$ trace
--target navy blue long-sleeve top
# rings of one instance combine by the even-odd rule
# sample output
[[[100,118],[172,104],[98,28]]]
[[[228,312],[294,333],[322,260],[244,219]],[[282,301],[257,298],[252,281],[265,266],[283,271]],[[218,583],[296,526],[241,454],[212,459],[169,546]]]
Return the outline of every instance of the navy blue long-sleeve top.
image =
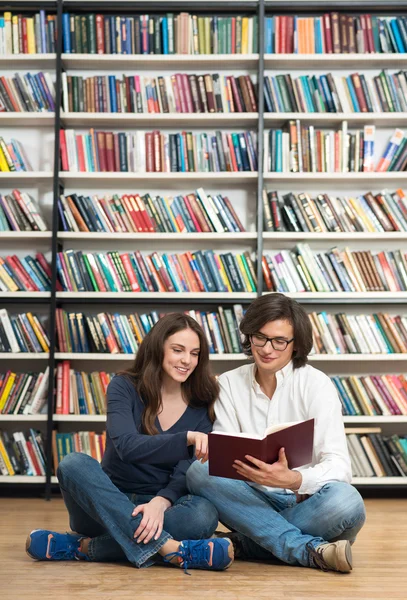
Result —
[[[157,417],[155,422],[159,435],[146,435],[142,433],[142,416],[144,405],[131,379],[124,375],[117,375],[110,383],[107,390],[107,419],[106,448],[101,467],[119,489],[126,492],[157,495],[167,498],[173,503],[179,498],[187,493],[186,480],[186,471],[194,460],[193,454],[194,446],[187,446],[187,431],[211,432],[212,426],[206,408],[193,408],[188,405],[182,416],[170,429],[163,432]]]

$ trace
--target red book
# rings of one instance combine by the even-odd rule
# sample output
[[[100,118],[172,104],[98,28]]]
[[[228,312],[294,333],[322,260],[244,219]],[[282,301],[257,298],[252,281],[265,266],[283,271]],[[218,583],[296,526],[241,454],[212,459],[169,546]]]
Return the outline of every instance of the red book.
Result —
[[[69,171],[69,165],[68,161],[67,148],[65,134],[65,130],[61,129],[59,133],[60,137],[60,153],[62,165],[62,170],[65,171]]]
[[[182,74],[182,83],[184,94],[186,101],[187,111],[188,113],[192,113],[194,112],[194,108],[191,89],[190,86],[190,82],[187,74]]]
[[[154,172],[154,164],[153,141],[153,134],[151,133],[146,133],[145,136],[145,142],[146,148],[145,146],[146,154],[146,171],[149,172]]]
[[[106,155],[107,171],[109,172],[113,172],[115,171],[114,152],[114,144],[113,133],[111,132],[107,132],[106,135],[106,142],[105,140],[106,148]]]
[[[84,151],[83,144],[83,136],[79,135],[80,136],[76,136],[76,140],[75,140],[77,152],[78,162],[79,171],[82,172],[86,172],[86,168]]]
[[[125,271],[130,283],[131,288],[133,292],[140,292],[141,290],[137,279],[132,267],[129,255],[127,254],[121,254],[120,257]]]
[[[185,205],[186,205],[189,214],[194,224],[194,226],[197,232],[202,232],[202,229],[197,218],[192,209],[188,196],[184,196]]]
[[[107,172],[107,164],[106,141],[106,134],[103,132],[96,132],[97,141],[97,145],[99,158],[99,172]]]
[[[25,270],[17,256],[7,256],[5,260],[8,265],[13,269],[22,283],[26,288],[27,291],[39,291],[37,286]]]
[[[373,35],[372,24],[372,19],[371,15],[367,14],[365,15],[366,23],[366,28],[368,44],[369,52],[374,54],[375,50],[374,39]]]
[[[57,341],[57,347],[60,353],[61,352],[67,352],[67,348],[65,340],[65,337],[63,333],[64,332],[62,320],[62,309],[56,309],[56,319]]]
[[[361,82],[360,77],[358,73],[355,73],[350,75],[353,83],[357,99],[361,112],[368,112],[368,109]]]
[[[144,232],[144,225],[141,221],[141,219],[138,214],[139,210],[136,210],[132,201],[129,196],[123,195],[121,200],[123,205],[126,212],[130,218],[134,225],[134,231],[139,232]]]
[[[236,17],[232,17],[231,20],[232,31],[231,36],[231,52],[232,54],[236,54]],[[249,49],[249,53],[251,53],[252,49]]]
[[[323,23],[325,42],[325,52],[331,54],[329,53],[333,53],[333,46],[332,37],[331,22],[329,13],[327,13],[323,15]]]
[[[244,112],[244,110],[242,104],[237,87],[236,81],[234,77],[230,75],[230,80],[233,96],[234,104],[237,109],[236,112]]]
[[[135,251],[134,254],[137,263],[147,286],[149,292],[153,292],[155,291],[150,278],[149,273],[146,267],[146,265],[144,261],[144,257],[141,255],[140,251]]]
[[[114,170],[115,172],[119,172],[121,171],[120,166],[120,157],[119,138],[117,133],[113,135],[113,139],[114,159]]]
[[[280,16],[280,52],[283,53],[287,53],[287,16]]]
[[[22,17],[22,23],[23,43],[23,52],[24,54],[28,54],[28,46],[27,27],[27,22],[26,17]]]
[[[51,268],[49,264],[46,260],[44,255],[41,253],[36,253],[36,258],[47,275],[50,279],[52,279],[52,275]],[[57,280],[56,289],[58,291],[62,291],[62,287],[61,283]]]
[[[231,158],[232,164],[232,170],[236,172],[238,171],[238,168],[236,159],[235,152],[232,139],[231,134],[227,134],[227,139]]]
[[[277,54],[281,53],[281,44],[280,46],[281,33],[280,22],[281,18],[280,16],[276,16],[274,17],[275,27],[275,53]]]
[[[154,224],[149,215],[147,211],[144,203],[138,194],[135,194],[133,198],[139,210],[140,218],[143,222],[145,227],[144,231],[150,232],[154,232],[155,228]]]
[[[150,256],[146,256],[145,259],[147,265],[150,271],[152,277],[156,284],[159,289],[160,292],[164,292],[169,291],[161,275],[161,271],[157,268],[155,266]]]
[[[13,107],[16,112],[21,112],[18,104],[15,99],[13,92],[12,92],[6,79],[4,76],[1,76],[0,79],[3,84],[4,88],[6,89],[7,95]]]
[[[286,27],[287,31],[286,36],[286,53],[290,53],[290,54],[294,52],[294,17],[290,16],[287,16],[287,23]]]
[[[204,292],[205,290],[205,286],[204,286],[202,278],[199,271],[194,269],[192,266],[194,260],[191,252],[189,251],[184,254],[180,255],[180,259],[184,256],[186,257],[190,268],[192,270],[198,289],[194,289],[191,291],[195,291]]]
[[[236,459],[252,466],[245,458],[246,454],[270,464],[277,462],[280,449],[284,447],[289,469],[291,469],[311,463],[313,451],[314,429],[314,418],[302,422],[294,423],[284,423],[266,429],[263,436],[255,435],[248,437],[248,433],[239,433],[213,432],[209,434],[209,475],[233,479],[247,480],[232,467]]]
[[[179,96],[181,112],[183,113],[187,113],[188,111],[186,99],[183,84],[182,75],[178,73],[178,74],[175,75],[178,92]]]
[[[36,471],[35,475],[41,476],[43,473],[40,466],[36,455],[31,442],[28,440],[26,440],[26,447],[32,462],[34,466],[35,471]]]
[[[171,279],[166,268],[157,252],[154,252],[151,256],[151,260],[156,270],[159,274],[165,286],[169,292],[174,292],[176,291]]]
[[[362,26],[364,45],[364,49],[365,53],[369,53],[370,51],[369,37],[368,33],[366,15],[362,14],[360,17],[361,26]]]
[[[67,415],[69,414],[69,408],[70,386],[70,364],[68,360],[64,360],[62,364],[62,414]]]
[[[97,14],[96,17],[96,31],[97,53],[100,54],[104,54],[105,45],[104,24],[104,16],[101,14]]]
[[[180,91],[179,90],[177,80],[175,75],[171,75],[171,83],[173,91],[175,106],[175,110],[178,114],[182,112],[181,105]]]

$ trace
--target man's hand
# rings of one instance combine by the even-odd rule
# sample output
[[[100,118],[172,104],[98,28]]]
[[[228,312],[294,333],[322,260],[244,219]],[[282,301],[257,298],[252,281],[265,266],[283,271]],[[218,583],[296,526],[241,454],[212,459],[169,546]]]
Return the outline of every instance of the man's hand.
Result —
[[[165,510],[171,506],[171,502],[163,497],[157,496],[149,502],[138,506],[133,510],[132,517],[136,516],[141,513],[144,515],[137,530],[135,531],[134,536],[138,543],[144,541],[145,544],[149,542],[153,537],[156,541],[160,536],[163,529],[164,516]]]
[[[289,470],[284,448],[280,448],[278,461],[268,464],[260,460],[248,455],[244,457],[255,466],[250,466],[236,459],[232,467],[240,474],[250,481],[259,484],[271,487],[285,488],[295,490],[299,489],[302,481],[302,477],[300,472]]]

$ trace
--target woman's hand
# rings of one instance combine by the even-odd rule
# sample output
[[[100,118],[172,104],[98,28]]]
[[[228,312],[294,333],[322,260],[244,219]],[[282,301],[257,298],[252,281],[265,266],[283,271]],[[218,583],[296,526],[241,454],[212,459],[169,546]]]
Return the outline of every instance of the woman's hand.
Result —
[[[146,545],[153,537],[156,541],[160,536],[163,530],[164,516],[165,510],[171,506],[171,502],[163,497],[157,496],[149,502],[138,506],[133,510],[132,517],[136,516],[142,512],[143,517],[138,528],[134,533],[134,537],[138,543],[144,542]]]
[[[287,459],[285,453],[284,448],[280,448],[278,461],[268,464],[260,460],[248,455],[244,457],[254,465],[252,467],[238,460],[235,460],[233,467],[237,472],[248,480],[252,482],[266,486],[298,490],[301,485],[302,479],[302,475],[298,472],[289,469]]]
[[[187,442],[188,446],[193,445],[195,446],[195,454],[197,459],[203,463],[207,462],[208,458],[208,435],[204,433],[195,431],[187,431]]]

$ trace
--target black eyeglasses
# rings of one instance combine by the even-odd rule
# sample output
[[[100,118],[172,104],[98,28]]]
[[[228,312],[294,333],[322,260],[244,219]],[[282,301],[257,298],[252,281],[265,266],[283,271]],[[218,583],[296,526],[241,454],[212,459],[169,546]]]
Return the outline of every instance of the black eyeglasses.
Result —
[[[274,338],[269,338],[261,334],[253,334],[249,336],[249,337],[252,344],[258,347],[263,347],[269,342],[270,342],[274,350],[280,351],[284,351],[291,342],[295,339],[287,340],[276,337]]]

